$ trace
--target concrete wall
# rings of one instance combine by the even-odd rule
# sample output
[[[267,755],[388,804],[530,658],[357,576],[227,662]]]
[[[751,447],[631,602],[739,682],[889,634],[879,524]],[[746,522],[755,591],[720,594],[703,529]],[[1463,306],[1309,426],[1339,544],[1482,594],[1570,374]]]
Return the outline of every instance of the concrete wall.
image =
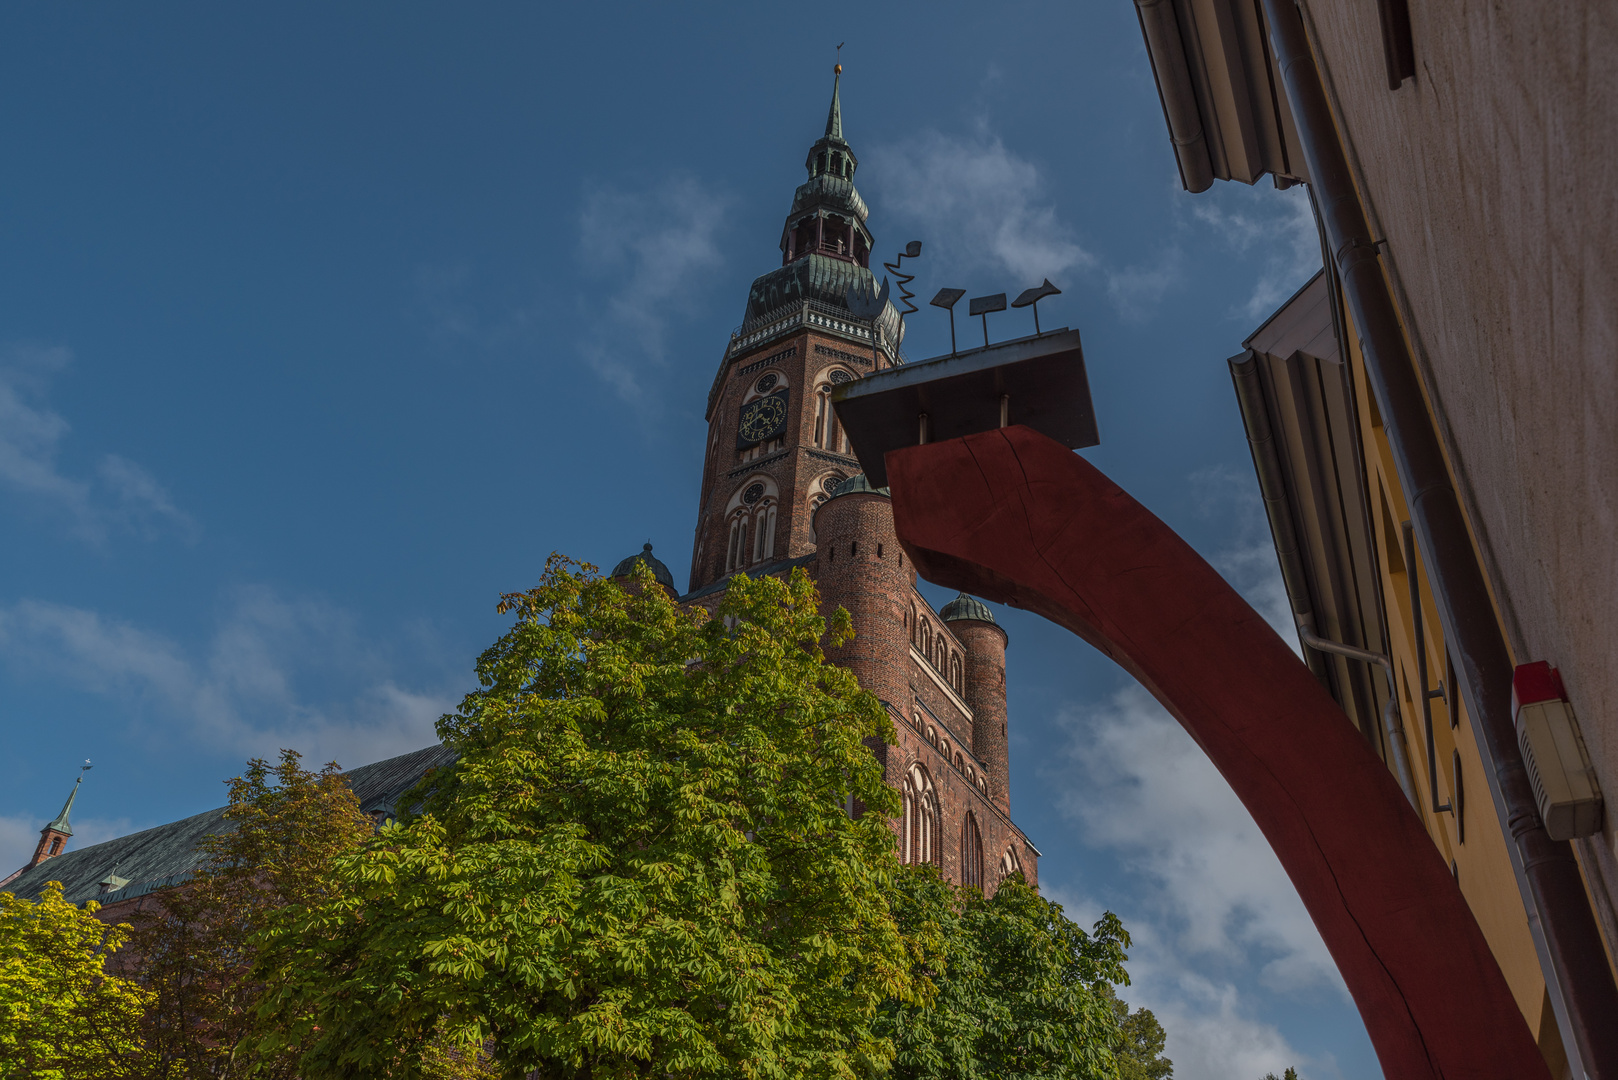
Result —
[[[1417,74],[1396,92],[1387,90],[1376,4],[1341,0],[1308,0],[1306,13],[1375,231],[1389,241],[1386,260],[1424,374],[1517,661],[1546,660],[1561,669],[1609,804],[1605,833],[1577,845],[1612,947],[1618,943],[1612,900],[1618,891],[1614,798],[1618,793],[1618,673],[1610,627],[1618,602],[1618,64],[1618,4],[1410,0]]]

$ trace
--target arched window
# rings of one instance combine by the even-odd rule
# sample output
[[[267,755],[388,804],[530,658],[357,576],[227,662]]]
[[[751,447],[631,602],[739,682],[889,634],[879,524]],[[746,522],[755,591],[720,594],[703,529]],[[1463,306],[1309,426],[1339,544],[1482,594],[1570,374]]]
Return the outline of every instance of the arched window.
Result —
[[[844,453],[850,452],[847,438],[837,421],[830,399],[834,387],[854,380],[855,376],[843,368],[831,367],[819,373],[815,381],[816,388],[815,417],[813,437],[816,446]]]
[[[847,442],[846,435],[841,429],[830,400],[832,385],[823,383],[816,392],[816,401],[814,435],[815,446],[841,452],[847,452]]]
[[[932,863],[936,865],[942,861],[939,840],[940,821],[937,796],[927,770],[918,763],[911,766],[902,785],[903,815],[900,838],[900,858],[903,863]]]
[[[919,627],[916,608],[913,602],[909,605],[907,626],[909,631],[909,638],[910,642],[913,646],[919,641]]]
[[[778,509],[778,492],[774,480],[768,476],[756,474],[743,482],[727,504],[728,538],[725,573],[744,569],[773,557]]]
[[[949,681],[957,693],[964,693],[962,664],[958,654],[951,657],[949,673]]]
[[[962,821],[960,846],[961,858],[961,885],[982,889],[984,885],[983,875],[984,871],[981,836],[975,817],[969,810]]]
[[[809,503],[810,539],[811,543],[818,542],[814,525],[814,513],[818,508],[835,494],[837,488],[847,477],[841,473],[831,472],[820,478],[816,485],[812,485],[810,489]]]
[[[921,646],[920,651],[924,657],[929,655],[932,647],[932,637],[930,624],[923,622],[921,628]]]
[[[1020,861],[1015,848],[1008,848],[1000,860],[999,873],[999,878],[1002,882],[1006,878],[1021,871]]]
[[[727,558],[725,571],[729,573],[741,568],[745,565],[744,558],[747,547],[747,533],[750,516],[745,510],[739,509],[734,511],[731,517]]]

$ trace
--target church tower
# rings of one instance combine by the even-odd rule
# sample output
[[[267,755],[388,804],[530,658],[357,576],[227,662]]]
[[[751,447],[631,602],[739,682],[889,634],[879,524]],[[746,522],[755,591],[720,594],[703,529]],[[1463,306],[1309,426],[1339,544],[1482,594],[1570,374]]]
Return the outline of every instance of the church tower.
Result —
[[[1037,885],[1037,850],[1010,818],[1005,668],[1006,634],[984,604],[964,595],[936,613],[916,588],[916,576],[895,533],[889,492],[869,485],[830,404],[831,388],[903,362],[899,349],[904,326],[891,303],[872,321],[851,314],[848,293],[876,294],[867,207],[853,184],[859,161],[843,134],[839,65],[824,135],[812,144],[780,236],[781,265],[753,281],[741,325],[730,337],[707,399],[708,436],[687,603],[713,607],[733,574],[774,575],[802,566],[814,579],[827,609],[847,609],[856,633],[853,641],[826,654],[884,703],[895,726],[895,743],[874,747],[889,783],[902,794],[903,815],[892,823],[901,861],[934,863],[950,881],[991,891],[1013,871]],[[626,574],[636,559],[652,560],[649,546],[613,572]]]
[[[756,574],[767,567],[806,556],[814,550],[813,511],[843,481],[861,470],[829,404],[831,387],[897,363],[903,324],[891,303],[873,323],[851,315],[846,298],[850,289],[875,291],[870,264],[874,240],[866,225],[869,210],[853,184],[859,160],[843,135],[839,67],[824,135],[810,147],[805,163],[807,178],[796,190],[780,236],[781,265],[752,282],[741,326],[731,336],[708,397],[706,418],[710,426],[689,586],[693,593],[741,569]]]

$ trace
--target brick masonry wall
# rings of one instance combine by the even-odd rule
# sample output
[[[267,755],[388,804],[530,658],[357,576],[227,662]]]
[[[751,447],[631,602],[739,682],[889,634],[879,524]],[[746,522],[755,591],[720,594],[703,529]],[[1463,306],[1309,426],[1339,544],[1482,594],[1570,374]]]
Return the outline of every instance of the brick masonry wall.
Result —
[[[913,766],[920,765],[930,779],[940,806],[940,863],[948,879],[961,881],[961,828],[970,813],[981,835],[985,883],[994,888],[1003,856],[1010,850],[1030,882],[1037,884],[1037,855],[1010,820],[1006,776],[1004,638],[997,628],[957,633],[965,623],[945,624],[915,589],[915,575],[895,535],[889,499],[872,493],[852,493],[820,504],[828,474],[846,478],[861,471],[856,458],[814,445],[815,391],[836,368],[858,378],[873,371],[869,352],[840,339],[805,330],[730,357],[712,411],[689,587],[694,592],[725,578],[729,530],[725,509],[736,493],[763,476],[775,483],[779,498],[772,561],[814,556],[806,566],[815,578],[828,612],[840,606],[849,611],[858,636],[848,645],[828,653],[830,659],[851,669],[864,687],[888,705],[898,734],[894,746],[872,745],[891,785],[898,787]],[[741,408],[762,377],[771,374],[789,389],[789,415],[781,447],[745,462],[736,444]],[[722,594],[716,590],[694,601],[712,610]],[[952,661],[961,663],[961,687],[952,686]],[[991,747],[988,758],[975,752],[980,743]],[[912,641],[929,658],[920,660],[912,651]]]
[[[1005,656],[1007,637],[1003,629],[993,623],[962,619],[950,624],[966,650],[966,699],[973,712],[972,748],[989,780],[990,793],[1002,810],[1009,815],[1008,755]]]
[[[969,812],[977,823],[982,843],[985,883],[993,890],[1002,856],[1010,849],[1030,882],[1037,885],[1037,854],[1010,820],[1008,811],[996,798],[1005,792],[1004,771],[997,786],[991,770],[972,753],[972,724],[912,656],[907,616],[912,604],[939,632],[944,626],[915,590],[915,575],[896,538],[889,499],[876,494],[860,493],[843,495],[821,506],[815,523],[822,544],[812,566],[827,609],[844,606],[853,620],[857,636],[852,644],[828,654],[830,659],[851,668],[864,687],[892,706],[898,741],[883,754],[888,782],[899,787],[912,765],[921,764],[932,781],[940,806],[941,867],[949,880],[962,881],[961,852],[962,827]],[[997,678],[983,691],[989,713],[1004,718],[1003,641]],[[945,639],[954,648],[962,647],[953,634]],[[929,726],[937,729],[937,744],[928,737]],[[985,789],[974,782],[979,774],[985,778]]]
[[[842,369],[857,379],[871,372],[871,357],[845,341],[810,331],[771,341],[731,358],[709,419],[710,427],[689,587],[693,591],[724,576],[729,528],[724,512],[731,497],[757,474],[768,476],[779,488],[780,504],[774,540],[774,559],[795,558],[815,551],[811,502],[831,473],[845,479],[861,471],[856,457],[814,445],[815,389],[831,369]],[[753,387],[769,373],[789,388],[789,415],[781,449],[746,462],[736,445],[741,409]]]
[[[1618,281],[1618,139],[1618,10],[1611,4],[1457,2],[1409,6],[1418,73],[1396,92],[1387,90],[1376,4],[1313,3],[1307,9],[1374,233],[1387,239],[1381,261],[1388,270],[1511,645],[1518,661],[1547,660],[1560,667],[1603,791],[1618,793],[1618,674],[1607,627],[1618,601],[1618,563],[1612,547],[1618,524]],[[1576,843],[1600,908],[1610,950],[1618,956],[1618,814],[1608,812],[1602,835]]]

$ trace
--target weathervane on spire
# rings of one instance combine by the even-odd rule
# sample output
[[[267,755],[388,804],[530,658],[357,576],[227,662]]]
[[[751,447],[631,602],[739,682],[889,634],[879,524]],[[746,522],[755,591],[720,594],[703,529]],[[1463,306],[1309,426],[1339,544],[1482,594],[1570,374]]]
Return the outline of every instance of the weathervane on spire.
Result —
[[[840,61],[840,53],[842,46],[843,48],[846,43],[840,43],[836,48],[837,57],[834,69],[834,74],[841,75],[842,67]]]

